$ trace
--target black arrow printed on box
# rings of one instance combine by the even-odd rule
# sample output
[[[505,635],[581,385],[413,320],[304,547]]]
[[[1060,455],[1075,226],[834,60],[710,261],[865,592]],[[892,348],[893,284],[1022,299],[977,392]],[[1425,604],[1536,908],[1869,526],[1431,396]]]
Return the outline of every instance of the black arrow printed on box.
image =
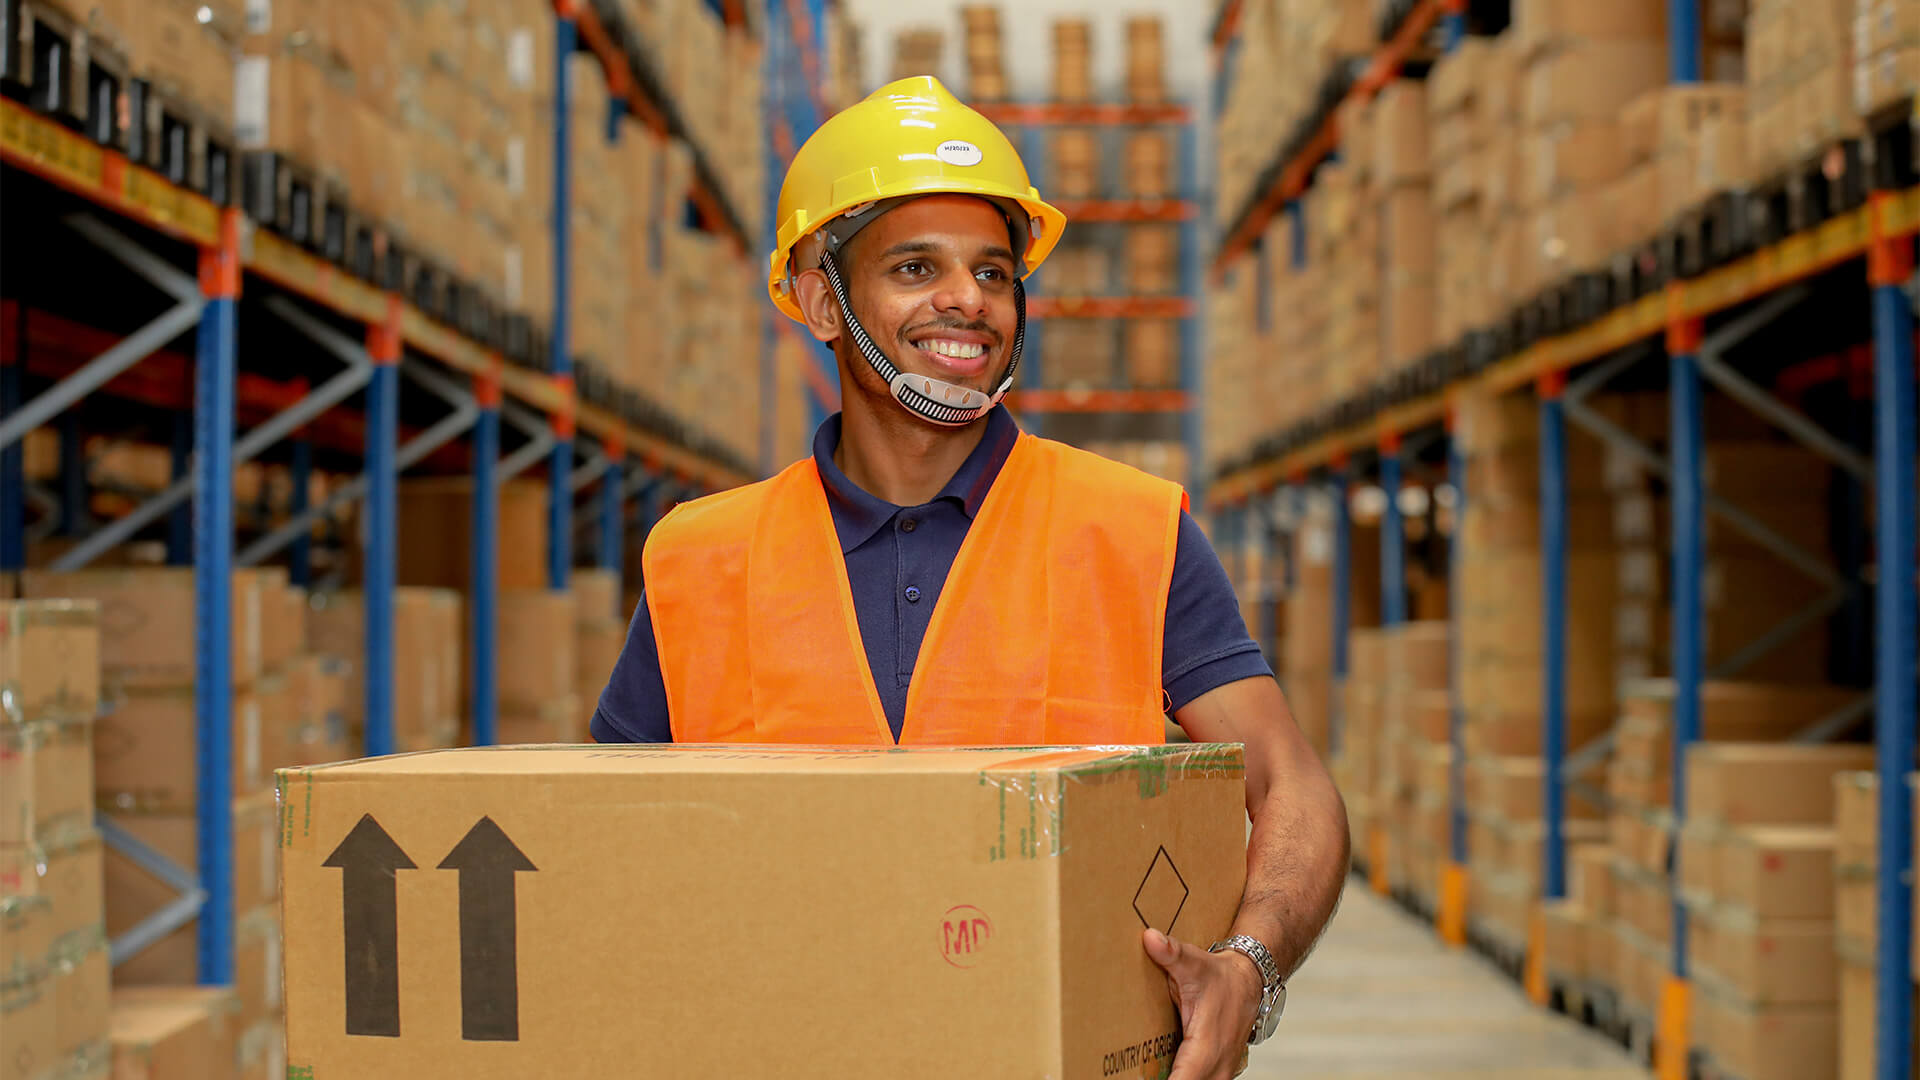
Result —
[[[418,868],[369,813],[362,818],[322,865],[342,869],[342,881],[345,988],[346,1034],[396,1037],[400,1034],[399,1015],[396,885],[397,870]]]
[[[463,1038],[472,1041],[514,1041],[518,1039],[516,913],[515,873],[538,869],[489,817],[482,817],[437,867],[458,871]]]

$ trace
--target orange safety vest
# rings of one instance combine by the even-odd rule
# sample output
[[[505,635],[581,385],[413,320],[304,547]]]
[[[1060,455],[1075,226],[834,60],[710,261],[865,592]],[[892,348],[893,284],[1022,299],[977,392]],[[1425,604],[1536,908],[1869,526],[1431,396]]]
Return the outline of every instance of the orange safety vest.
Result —
[[[919,652],[907,699],[900,744],[1014,746],[1162,743],[1166,703],[1161,680],[1164,622],[1185,493],[1179,486],[1081,450],[1022,433],[988,493],[953,563]],[[644,584],[676,743],[895,744],[861,640],[845,560],[814,459],[808,456],[771,479],[678,506],[654,527],[643,550]]]

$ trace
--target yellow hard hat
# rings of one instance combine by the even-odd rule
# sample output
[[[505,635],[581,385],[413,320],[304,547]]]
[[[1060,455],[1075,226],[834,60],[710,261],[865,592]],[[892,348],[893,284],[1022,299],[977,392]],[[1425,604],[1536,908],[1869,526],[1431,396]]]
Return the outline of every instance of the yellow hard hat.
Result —
[[[776,306],[793,320],[805,322],[790,283],[794,249],[804,239],[845,213],[898,197],[937,194],[967,194],[991,199],[1008,212],[1010,224],[1027,240],[1021,255],[1025,275],[1038,268],[1058,242],[1067,220],[1063,212],[1043,201],[1007,136],[981,114],[963,103],[933,76],[918,76],[892,82],[827,120],[801,147],[789,167],[778,201],[776,249],[770,254],[769,293]]]

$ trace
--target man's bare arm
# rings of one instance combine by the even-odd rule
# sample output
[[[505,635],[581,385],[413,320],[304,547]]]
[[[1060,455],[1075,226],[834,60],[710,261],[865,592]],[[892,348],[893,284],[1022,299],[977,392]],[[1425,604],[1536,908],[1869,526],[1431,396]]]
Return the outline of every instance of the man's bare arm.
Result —
[[[1289,975],[1304,961],[1332,917],[1348,872],[1350,840],[1344,802],[1327,770],[1293,718],[1278,684],[1270,677],[1262,676],[1229,683],[1199,697],[1175,713],[1175,719],[1195,742],[1236,742],[1246,745],[1248,811],[1253,824],[1249,845],[1247,881],[1232,932],[1249,934],[1269,947],[1283,972]]]

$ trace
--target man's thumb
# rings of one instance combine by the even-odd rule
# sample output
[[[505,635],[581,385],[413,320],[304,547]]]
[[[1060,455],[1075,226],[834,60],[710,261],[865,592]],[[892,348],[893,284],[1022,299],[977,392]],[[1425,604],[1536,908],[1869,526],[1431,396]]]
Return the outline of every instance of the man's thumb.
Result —
[[[1179,946],[1169,937],[1156,929],[1147,929],[1145,933],[1145,944],[1150,957],[1162,967],[1171,970],[1177,962],[1180,956]]]

